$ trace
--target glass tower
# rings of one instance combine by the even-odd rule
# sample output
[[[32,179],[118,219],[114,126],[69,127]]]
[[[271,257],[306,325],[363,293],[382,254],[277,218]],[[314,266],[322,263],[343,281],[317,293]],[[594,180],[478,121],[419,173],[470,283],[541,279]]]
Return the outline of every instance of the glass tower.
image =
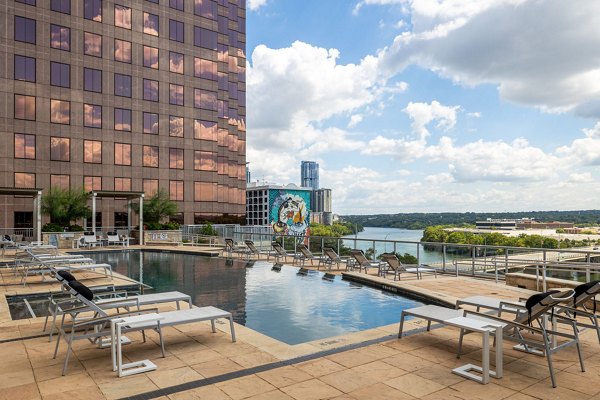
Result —
[[[316,191],[319,187],[319,164],[313,161],[301,161],[301,187],[309,187]]]

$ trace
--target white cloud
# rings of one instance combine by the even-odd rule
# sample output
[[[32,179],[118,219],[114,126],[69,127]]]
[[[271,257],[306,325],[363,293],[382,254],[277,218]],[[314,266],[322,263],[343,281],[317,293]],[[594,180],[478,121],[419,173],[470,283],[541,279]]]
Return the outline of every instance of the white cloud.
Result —
[[[454,127],[456,123],[456,114],[460,107],[456,106],[450,107],[442,105],[437,101],[433,100],[430,104],[424,103],[414,103],[410,102],[402,111],[406,113],[410,118],[413,121],[411,125],[413,130],[418,136],[422,140],[429,136],[429,132],[426,127],[431,121],[438,121],[436,127],[440,129],[448,130]]]
[[[600,165],[600,121],[592,129],[582,129],[585,136],[584,138],[575,139],[570,145],[561,147],[557,149],[557,153],[567,158],[568,162],[574,164],[574,163],[592,166]]]
[[[352,128],[359,124],[363,119],[363,116],[360,114],[355,114],[351,116],[351,117],[347,127],[350,128]]]
[[[362,7],[366,5],[385,5],[400,4],[408,2],[405,0],[360,0],[355,6],[353,10],[353,15],[358,15],[359,12]]]
[[[468,117],[475,118],[480,118],[482,117],[482,113],[480,112],[470,112],[466,114]]]
[[[583,173],[573,173],[569,175],[569,177],[568,181],[572,183],[586,183],[593,182],[593,178],[590,172],[587,172]]]
[[[403,20],[399,20],[395,25],[394,23],[394,28],[397,29],[401,29],[407,26],[406,22]]]
[[[249,10],[250,9],[251,11],[255,11],[262,7],[266,5],[267,1],[268,0],[247,0],[247,5]]]

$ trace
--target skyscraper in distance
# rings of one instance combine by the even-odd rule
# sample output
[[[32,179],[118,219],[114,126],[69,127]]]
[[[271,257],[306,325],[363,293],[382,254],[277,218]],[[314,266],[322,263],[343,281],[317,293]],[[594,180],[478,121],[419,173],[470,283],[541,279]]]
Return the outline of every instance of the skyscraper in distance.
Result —
[[[316,191],[319,187],[319,163],[312,161],[301,161],[301,187],[309,187]]]

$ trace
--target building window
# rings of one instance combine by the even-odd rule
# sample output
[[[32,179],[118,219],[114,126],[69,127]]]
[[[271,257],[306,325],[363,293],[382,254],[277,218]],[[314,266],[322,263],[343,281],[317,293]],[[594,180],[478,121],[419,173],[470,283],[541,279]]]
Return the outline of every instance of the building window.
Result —
[[[14,133],[14,157],[22,159],[36,159],[35,144],[35,140],[36,136],[29,134],[24,134]]]
[[[27,43],[36,44],[36,20],[31,19],[18,16],[14,16],[14,40]]]
[[[151,196],[155,195],[158,191],[158,184],[159,184],[158,180],[154,179],[144,179],[143,182],[143,190],[146,196]]]
[[[15,0],[16,2],[25,4],[35,6],[36,4],[36,0]]]
[[[71,0],[51,0],[51,10],[54,11],[66,14],[70,14],[71,12]]]
[[[198,120],[194,120],[194,139],[200,139],[212,141],[217,141],[217,123],[208,121]]]
[[[143,47],[144,57],[144,67],[152,68],[154,69],[158,69],[159,65],[159,52],[158,48],[157,48],[146,46]]]
[[[51,175],[50,178],[50,187],[53,188],[69,189],[70,183],[70,176],[68,175]]]
[[[14,186],[17,188],[35,188],[35,179],[36,177],[34,173],[15,172],[14,175]]]
[[[98,141],[84,140],[84,162],[87,163],[102,164],[102,142]]]
[[[194,72],[194,76],[197,77],[214,81],[217,81],[217,63],[213,61],[206,60],[199,58],[194,58],[194,65],[195,69]]]
[[[131,191],[131,178],[114,178],[114,190],[117,191]],[[117,226],[117,222],[115,219],[115,226]],[[121,213],[123,214],[128,215],[125,213]]]
[[[84,90],[88,91],[97,92],[102,92],[102,72],[103,71],[89,68],[84,68]]]
[[[14,228],[33,228],[33,212],[25,211],[15,211],[14,214]]]
[[[114,146],[114,164],[119,165],[131,165],[131,144],[115,143]]]
[[[97,57],[102,57],[102,37],[103,36],[87,32],[84,32],[84,54]]]
[[[209,49],[213,50],[217,50],[217,38],[218,32],[195,26],[194,29],[194,44],[195,46]]]
[[[170,180],[172,181],[169,181],[170,200],[177,201],[183,201],[184,199],[184,182],[182,181]]]
[[[15,119],[36,120],[36,96],[30,96],[15,94],[14,99],[14,115]]]
[[[151,167],[158,168],[159,164],[159,148],[156,146],[143,146],[143,167]]]
[[[195,201],[217,201],[217,184],[208,182],[194,182],[195,187],[194,188],[194,195]]]
[[[159,132],[159,115],[155,113],[143,113],[143,133],[148,134],[158,134]]]
[[[172,84],[169,85],[170,91],[169,89],[170,97],[170,104],[177,105],[183,105],[184,103],[184,86],[180,85]]]
[[[98,128],[102,128],[102,106],[89,104],[83,104],[84,118],[84,126],[87,127]]]
[[[170,65],[169,63],[170,71],[171,72],[172,72],[180,74],[184,74],[184,55],[179,53],[171,52],[169,54]]]
[[[217,169],[216,164],[217,154],[212,152],[200,151],[194,151],[194,169],[204,171],[216,171]]]
[[[17,55],[14,55],[14,79],[19,80],[31,82],[36,82],[36,60],[35,58]]]
[[[114,129],[118,131],[131,131],[131,123],[132,117],[131,110],[126,109],[114,108]]]
[[[59,63],[55,62],[50,62],[50,83],[52,86],[56,86],[68,88],[70,87],[70,65],[68,64]]]
[[[143,15],[143,21],[144,25],[143,28],[143,32],[150,35],[157,36],[159,35],[159,19],[157,15],[152,14],[144,12]]]
[[[195,0],[195,4],[194,13],[197,15],[212,19],[215,19],[217,15],[217,3],[213,0]]]
[[[98,176],[84,176],[84,188],[86,192],[102,190],[102,177]],[[98,218],[96,218],[96,219],[98,223]]]
[[[50,137],[50,160],[57,161],[70,161],[70,139],[68,138]]]
[[[115,18],[114,22],[115,26],[120,27],[127,29],[131,29],[131,9],[127,7],[120,5],[115,4],[114,9],[114,14]]]
[[[170,0],[169,3],[169,7],[175,9],[182,11],[184,11],[184,0]]]
[[[159,82],[154,80],[143,79],[143,99],[146,100],[158,102],[159,98]]]
[[[183,22],[178,21],[174,20],[169,20],[169,39],[175,41],[177,41],[183,43],[184,41],[184,26]]]
[[[57,25],[51,24],[50,37],[50,44],[52,48],[60,49],[61,50],[70,51],[70,28]]]
[[[114,226],[117,227],[127,227],[128,225],[128,216],[127,212],[115,212],[114,215]],[[117,186],[117,181],[115,179],[115,191]],[[122,187],[122,183],[119,183],[120,187]]]
[[[84,18],[95,21],[100,22],[102,21],[102,0],[84,0]]]
[[[215,92],[210,92],[199,89],[194,89],[194,107],[208,110],[217,111],[217,96]]]
[[[115,39],[114,53],[114,57],[115,61],[118,61],[127,63],[131,63],[131,52],[132,46],[131,42],[117,39]]]
[[[50,102],[50,120],[52,123],[65,124],[70,124],[70,102],[68,101],[57,100],[51,99]]]
[[[178,149],[170,148],[169,151],[169,168],[172,169],[183,169],[184,167],[184,150],[182,149]]]
[[[169,119],[169,135],[175,137],[184,137],[184,117],[170,116]]]
[[[145,0],[152,3],[159,4],[159,0]]]
[[[117,96],[127,97],[131,97],[131,90],[132,84],[130,75],[126,75],[114,73],[114,94]]]

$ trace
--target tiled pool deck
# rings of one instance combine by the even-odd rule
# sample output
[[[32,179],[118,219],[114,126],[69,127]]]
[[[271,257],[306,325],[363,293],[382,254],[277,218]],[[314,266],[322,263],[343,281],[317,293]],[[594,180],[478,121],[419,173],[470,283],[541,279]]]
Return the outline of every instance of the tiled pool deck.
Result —
[[[146,344],[141,342],[141,335],[127,334],[135,343],[124,348],[124,357],[133,360],[148,358],[159,367],[156,371],[119,379],[111,369],[109,349],[97,349],[86,341],[76,342],[66,377],[60,375],[67,346],[61,346],[57,359],[53,360],[54,342],[49,344],[47,336],[40,337],[43,318],[11,321],[5,296],[9,295],[58,290],[58,284],[40,282],[40,278],[32,277],[27,287],[20,286],[11,271],[0,268],[0,399],[117,399],[130,397],[142,399],[260,399],[271,400],[298,399],[513,399],[600,399],[600,347],[595,332],[588,330],[581,334],[587,373],[579,371],[575,348],[569,348],[555,354],[553,358],[557,375],[558,388],[552,389],[545,359],[513,350],[509,341],[504,344],[505,376],[484,386],[452,374],[451,368],[471,362],[479,363],[481,355],[480,337],[473,335],[466,336],[463,356],[460,360],[455,357],[459,330],[446,327],[422,333],[425,323],[410,321],[405,329],[414,333],[400,340],[396,338],[398,324],[293,346],[282,343],[236,324],[237,342],[232,344],[227,323],[217,324],[218,333],[212,334],[208,322],[163,329],[167,357],[161,358],[158,336],[152,331]],[[453,303],[457,298],[480,294],[515,299],[530,292],[491,281],[447,276],[427,277],[418,281],[410,275],[394,285],[437,297],[440,301]],[[90,284],[107,283],[106,279],[92,273],[78,272],[77,276]],[[115,285],[126,281],[121,277],[115,277]],[[165,305],[162,310],[174,309],[175,305]]]

